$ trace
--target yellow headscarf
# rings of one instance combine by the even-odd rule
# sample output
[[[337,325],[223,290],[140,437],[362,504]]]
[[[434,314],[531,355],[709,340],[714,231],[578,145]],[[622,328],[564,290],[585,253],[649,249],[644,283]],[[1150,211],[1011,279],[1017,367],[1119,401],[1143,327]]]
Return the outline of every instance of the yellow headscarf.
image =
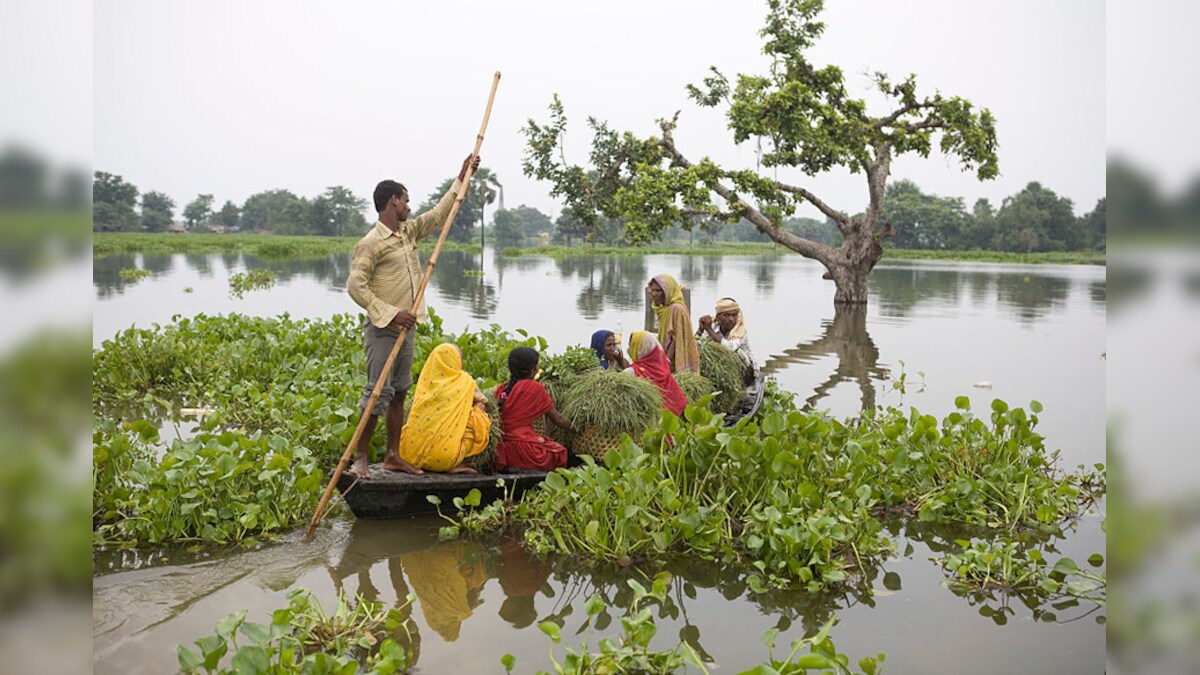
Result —
[[[746,335],[746,329],[744,321],[744,315],[737,301],[732,298],[725,297],[719,300],[716,304],[714,311],[714,315],[736,310],[737,312],[737,319],[735,324],[726,337],[733,339],[744,339]]]
[[[427,468],[434,471],[447,471],[462,461],[462,442],[473,402],[475,383],[469,374],[462,370],[461,354],[453,344],[440,344],[432,350],[420,374],[411,411],[402,432],[399,452],[402,458],[420,468]]]
[[[658,319],[658,340],[665,345],[670,329],[670,323],[669,314],[671,305],[678,304],[686,307],[685,300],[680,285],[671,275],[661,274],[652,278],[664,292],[666,299],[665,304],[652,303],[652,307]]]
[[[635,361],[650,353],[655,348],[661,346],[659,342],[654,335],[646,331],[635,331],[630,338],[630,344],[628,350],[630,357]]]

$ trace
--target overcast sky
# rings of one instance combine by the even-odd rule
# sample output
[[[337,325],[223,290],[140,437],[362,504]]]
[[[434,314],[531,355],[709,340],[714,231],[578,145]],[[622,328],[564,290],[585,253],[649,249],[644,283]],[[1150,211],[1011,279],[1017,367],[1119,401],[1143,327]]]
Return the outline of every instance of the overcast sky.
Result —
[[[556,216],[561,207],[548,197],[548,185],[522,176],[523,125],[530,116],[544,121],[553,93],[561,94],[569,121],[568,160],[583,161],[589,144],[584,121],[591,115],[644,136],[655,131],[654,120],[682,109],[677,139],[681,150],[695,160],[707,155],[734,168],[755,165],[754,143],[733,146],[721,111],[697,108],[686,99],[685,84],[701,81],[711,64],[728,74],[765,72],[759,36],[766,5],[755,2],[442,2],[173,2],[127,0],[94,4],[94,167],[122,175],[142,190],[164,190],[181,206],[203,192],[239,203],[255,192],[282,187],[311,198],[328,186],[343,184],[365,199],[383,177],[405,182],[417,202],[423,201],[472,148],[494,70],[503,75],[481,155],[505,186],[505,206],[529,204]],[[982,184],[947,157],[906,157],[894,163],[892,179],[909,178],[936,194],[1001,201],[1035,179],[1074,201],[1077,213],[1089,211],[1105,191],[1105,5],[1094,1],[975,3],[953,0],[832,2],[825,10],[826,33],[812,53],[813,62],[841,65],[853,92],[870,98],[868,72],[917,73],[920,92],[962,96],[992,111],[998,121],[1001,177]],[[846,174],[806,177],[794,170],[780,170],[779,179],[805,186],[844,212],[858,212],[867,201],[864,177]]]

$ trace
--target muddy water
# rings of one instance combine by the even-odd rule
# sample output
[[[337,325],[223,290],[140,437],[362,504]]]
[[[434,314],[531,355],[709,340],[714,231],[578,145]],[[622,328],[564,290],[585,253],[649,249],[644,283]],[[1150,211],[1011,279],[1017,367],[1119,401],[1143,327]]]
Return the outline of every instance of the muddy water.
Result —
[[[820,279],[821,268],[797,256],[692,258],[670,256],[506,259],[487,252],[482,256],[443,254],[428,297],[451,331],[495,323],[547,337],[552,351],[583,342],[600,326],[628,333],[642,325],[641,289],[651,275],[667,271],[691,288],[694,317],[706,312],[717,298],[730,295],[742,302],[756,358],[777,380],[809,405],[846,416],[870,405],[911,405],[939,417],[949,411],[955,396],[966,393],[981,408],[995,396],[1021,406],[1036,398],[1046,407],[1040,428],[1051,447],[1062,448],[1065,466],[1104,461],[1106,283],[1104,268],[950,263],[882,263],[872,276],[868,310],[834,312],[831,283]],[[296,584],[310,588],[328,604],[341,588],[392,604],[413,594],[422,672],[498,672],[500,655],[513,653],[520,673],[548,667],[549,641],[536,628],[536,621],[561,618],[568,637],[583,623],[583,601],[599,591],[614,604],[609,635],[619,628],[622,571],[581,573],[560,562],[536,562],[507,541],[438,544],[436,519],[371,523],[346,518],[334,522],[312,543],[279,543],[252,550],[189,552],[183,549],[98,554],[94,593],[95,672],[163,672],[175,668],[174,646],[208,633],[223,615],[246,607],[261,620]],[[686,638],[730,673],[763,661],[767,653],[757,638],[769,627],[782,628],[779,645],[818,626],[834,611],[841,618],[834,640],[852,658],[886,651],[889,672],[1097,672],[1103,668],[1104,609],[1026,606],[1020,598],[959,597],[942,585],[943,573],[928,559],[962,533],[911,529],[893,532],[897,556],[882,562],[866,581],[876,592],[817,598],[801,594],[752,595],[729,572],[691,561],[676,561],[675,601],[663,610],[657,642],[665,647]],[[319,317],[355,310],[344,289],[348,260],[342,255],[314,261],[265,262],[238,255],[102,258],[94,262],[96,344],[124,328],[202,312]],[[1077,522],[1054,547],[1079,561],[1106,547],[1096,517]],[[228,292],[227,274],[265,266],[275,270],[277,286],[233,299]],[[122,284],[116,271],[138,263],[156,274],[135,284]],[[483,265],[482,278],[462,274]]]

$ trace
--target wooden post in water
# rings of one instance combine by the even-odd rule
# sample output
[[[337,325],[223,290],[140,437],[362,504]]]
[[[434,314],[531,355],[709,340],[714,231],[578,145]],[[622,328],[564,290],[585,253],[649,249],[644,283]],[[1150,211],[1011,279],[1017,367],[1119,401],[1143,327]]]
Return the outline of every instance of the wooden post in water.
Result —
[[[360,438],[366,426],[369,415],[380,395],[385,378],[390,374],[394,362],[406,338],[408,329],[402,327],[361,416],[354,434],[339,461],[334,473],[325,489],[304,536],[305,540],[311,538],[326,509],[333,490],[349,459],[355,451]],[[425,292],[450,227],[464,199],[469,182],[474,172],[473,166],[469,164],[453,205],[435,246],[413,303],[414,311],[422,303]],[[495,95],[501,74],[496,71],[482,122],[472,154],[472,159],[478,157],[488,123]]]

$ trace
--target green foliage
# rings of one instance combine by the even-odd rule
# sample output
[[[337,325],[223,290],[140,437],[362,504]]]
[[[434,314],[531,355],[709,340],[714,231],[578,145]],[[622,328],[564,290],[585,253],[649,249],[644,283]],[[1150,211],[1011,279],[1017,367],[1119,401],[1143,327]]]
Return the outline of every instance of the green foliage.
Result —
[[[957,540],[958,551],[935,560],[951,575],[950,584],[960,589],[999,590],[1036,595],[1039,603],[1068,596],[1089,600],[1101,604],[1106,601],[1106,575],[1083,570],[1072,558],[1061,557],[1051,566],[1041,549],[1027,547],[1003,535],[994,542]],[[1094,565],[1103,564],[1103,556],[1096,554],[1090,562]]]
[[[494,216],[493,221],[493,230],[496,246],[501,247],[519,247],[524,243],[525,233],[521,217],[515,212],[507,210],[498,210]]]
[[[664,675],[676,672],[688,664],[706,671],[700,655],[685,641],[680,641],[669,651],[651,650],[650,643],[658,631],[650,604],[665,602],[670,581],[670,575],[663,573],[655,577],[649,590],[632,578],[626,582],[633,593],[633,598],[625,616],[621,620],[622,632],[617,640],[603,639],[598,642],[599,651],[593,653],[589,644],[598,617],[606,607],[599,595],[592,595],[585,604],[586,618],[582,643],[578,649],[565,645],[565,655],[561,664],[551,655],[555,673],[581,675],[596,673],[644,673],[648,675]],[[537,626],[556,646],[563,642],[560,626],[552,621],[543,621]],[[506,664],[506,668],[510,673],[512,668]]]
[[[267,534],[293,525],[311,511],[324,473],[306,447],[274,435],[203,432],[188,440],[176,440],[166,449],[160,444],[157,429],[148,422],[118,423],[97,419],[93,436],[93,524],[98,540],[110,542],[161,542],[199,539],[220,542],[238,541],[252,534]]]
[[[125,282],[130,283],[135,283],[146,277],[151,276],[152,273],[149,269],[133,267],[134,268],[122,268],[118,273],[120,279]]]
[[[164,193],[152,191],[143,194],[141,202],[141,217],[142,229],[148,232],[162,232],[173,223],[174,200]]]
[[[1104,468],[1067,475],[1055,468],[1057,454],[1048,454],[1034,429],[1041,406],[1032,402],[1032,414],[998,400],[993,403],[989,424],[973,416],[965,396],[939,426],[933,417],[892,408],[841,421],[822,414],[794,410],[790,397],[770,386],[759,415],[726,429],[714,423],[715,416],[701,404],[689,404],[684,421],[668,415],[637,444],[628,438],[601,463],[588,461],[578,469],[556,472],[519,506],[504,513],[505,521],[524,529],[526,542],[534,549],[620,562],[638,556],[660,562],[670,555],[694,556],[740,567],[752,591],[788,586],[814,592],[849,582],[866,559],[886,553],[891,548],[874,516],[889,513],[928,522],[1048,531],[1092,503],[1105,486]],[[474,530],[487,530],[487,524],[475,521]]]
[[[744,363],[738,354],[708,339],[698,340],[700,349],[700,374],[710,381],[713,391],[719,392],[713,402],[714,411],[729,413],[734,410],[744,391],[743,383]]]
[[[106,341],[92,353],[92,407],[96,417],[93,456],[93,525],[105,538],[122,541],[163,541],[196,538],[226,542],[287,526],[308,513],[321,486],[319,474],[333,464],[346,446],[359,419],[358,403],[366,379],[359,316],[339,315],[324,321],[200,315],[149,328],[131,328]],[[465,367],[486,391],[507,378],[507,355],[513,346],[524,345],[546,350],[543,338],[511,335],[494,326],[476,333],[444,334],[441,319],[431,309],[429,322],[417,324],[414,378],[435,345],[451,341],[463,350]],[[182,408],[208,408],[199,436],[164,447],[158,440],[158,425],[165,419],[177,421]],[[382,424],[371,441],[374,452],[381,454],[385,430]]]
[[[666,572],[655,575],[649,589],[637,580],[630,579],[625,582],[632,593],[621,622],[621,632],[617,637],[600,639],[595,648],[591,647],[592,634],[608,621],[610,607],[599,593],[589,597],[584,606],[587,617],[578,632],[583,634],[579,647],[563,646],[565,653],[560,663],[551,653],[552,671],[538,670],[538,675],[586,675],[606,673],[636,673],[650,675],[669,675],[691,666],[705,673],[709,671],[703,656],[682,636],[672,649],[665,651],[650,649],[650,643],[658,633],[654,608],[659,607],[658,615],[663,616],[670,601],[668,594],[671,576]],[[835,616],[811,637],[793,639],[791,651],[785,659],[779,661],[773,654],[779,629],[773,628],[762,635],[762,641],[769,651],[768,661],[742,673],[742,675],[798,674],[818,669],[822,672],[844,675],[860,672],[864,675],[875,675],[884,660],[883,654],[858,660],[860,671],[851,670],[847,656],[838,652],[829,634],[836,621]],[[561,621],[546,620],[537,625],[556,647],[564,642]],[[505,654],[500,660],[506,672],[512,673],[516,662],[512,654]],[[800,653],[807,646],[808,652]]]
[[[239,299],[243,297],[244,293],[253,290],[262,290],[271,288],[275,282],[274,272],[269,269],[261,268],[243,273],[234,273],[229,276],[230,295]]]
[[[184,208],[183,215],[187,223],[188,229],[194,229],[198,226],[207,224],[209,219],[212,214],[212,208],[214,201],[214,196],[211,194],[200,194]]]
[[[829,634],[836,621],[836,617],[829,620],[815,635],[805,638],[794,639],[791,643],[791,651],[783,661],[775,659],[774,650],[778,629],[773,628],[766,631],[762,637],[762,641],[770,651],[769,662],[741,672],[739,675],[798,675],[812,670],[839,675],[851,675],[856,672],[850,666],[848,657],[838,652]],[[875,675],[880,672],[881,666],[885,659],[885,655],[880,653],[873,657],[864,657],[857,662],[862,675]],[[809,648],[808,653],[800,653],[805,646]]]
[[[121,176],[101,171],[95,171],[92,187],[93,219],[93,229],[108,230],[122,230],[133,229],[137,223],[137,216],[134,210],[139,192],[138,188],[127,182]]]
[[[216,624],[216,633],[193,641],[199,651],[183,645],[175,647],[182,673],[259,674],[328,674],[365,673],[379,675],[408,672],[414,661],[412,649],[396,642],[391,636],[403,631],[405,645],[412,639],[407,616],[414,598],[410,595],[401,606],[385,611],[381,604],[357,596],[352,603],[340,593],[335,611],[328,613],[308,589],[296,588],[288,592],[289,606],[272,612],[270,625],[247,622],[245,610],[227,616]],[[228,667],[221,665],[228,655]]]
[[[655,385],[644,379],[608,370],[595,369],[583,373],[574,378],[561,396],[561,413],[580,427],[594,426],[608,433],[625,434],[637,437],[655,424],[663,410],[661,394]]]
[[[850,95],[838,66],[817,67],[808,60],[808,52],[825,28],[816,18],[824,7],[820,0],[771,0],[763,31],[764,53],[772,60],[768,74],[740,75],[731,80],[714,67],[701,86],[688,86],[690,97],[703,108],[725,105],[733,142],[739,144],[755,138],[765,141],[764,167],[794,167],[811,176],[841,167],[855,173],[872,171],[895,156],[912,153],[927,157],[935,146],[983,180],[998,174],[995,122],[989,110],[978,110],[965,99],[937,94],[918,96],[915,75],[896,83],[884,74],[875,74],[874,88],[890,102],[892,110],[876,116],[869,115],[866,102]],[[727,171],[707,160],[688,162],[670,137],[676,120],[660,120],[662,136],[640,140],[629,132],[619,133],[591,117],[587,122],[593,133],[590,161],[593,169],[565,163],[561,150],[566,132],[566,115],[557,95],[550,105],[549,121],[543,124],[530,119],[524,130],[528,142],[523,167],[526,175],[550,182],[552,195],[563,197],[578,223],[593,229],[605,218],[627,220],[625,235],[631,243],[647,243],[678,222],[690,230],[693,216],[732,223],[745,216],[777,226],[805,202],[824,207],[815,196],[752,171]],[[856,237],[869,236],[878,213],[852,226]],[[845,216],[827,211],[827,215],[847,220]],[[812,250],[796,247],[807,256]]]

